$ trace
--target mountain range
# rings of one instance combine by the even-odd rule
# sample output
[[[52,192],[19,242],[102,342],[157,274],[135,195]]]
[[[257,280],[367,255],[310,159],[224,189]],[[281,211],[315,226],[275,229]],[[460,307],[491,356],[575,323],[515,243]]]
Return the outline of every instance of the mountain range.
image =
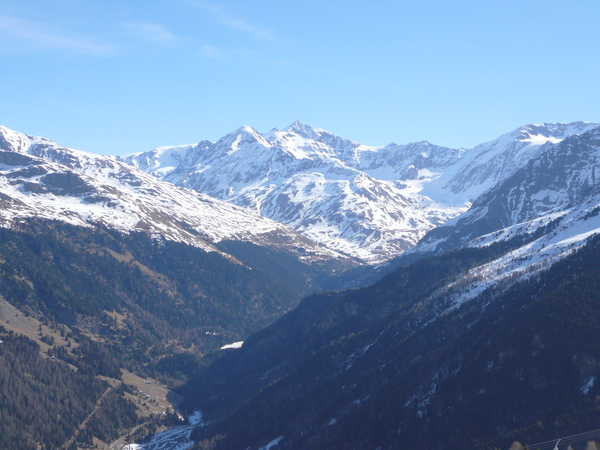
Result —
[[[0,127],[0,135],[3,205],[3,219],[9,222],[30,216],[61,221],[81,226],[98,223],[123,232],[142,231],[161,239],[185,243],[209,251],[219,251],[214,244],[229,240],[248,242],[272,248],[283,248],[300,256],[307,261],[318,261],[334,259],[345,260],[349,258],[311,242],[290,228],[250,211],[188,189],[178,188],[149,175],[111,156],[103,156],[65,148],[47,139],[30,136]]]
[[[49,374],[56,363],[67,390],[59,395],[82,398],[75,417],[64,423],[48,448],[115,444],[132,429],[155,431],[158,423],[143,413],[151,406],[127,386],[123,370],[159,379],[185,398],[178,411],[203,411],[204,419],[191,435],[197,449],[407,448],[471,449],[507,448],[516,440],[531,444],[597,428],[600,366],[600,264],[600,125],[589,123],[527,125],[471,149],[449,149],[424,142],[370,148],[298,122],[285,129],[262,134],[245,126],[215,142],[161,148],[120,158],[88,154],[0,127],[0,317],[4,368],[20,357],[18,379],[1,369],[0,379],[16,384],[14,389],[0,392],[0,416],[9,436],[20,436],[21,448],[36,448],[44,442],[44,433],[15,423],[17,404],[34,403],[40,417],[68,414],[43,398],[57,397]],[[35,359],[36,350],[10,333],[26,330],[30,320],[41,331],[32,336],[51,363]],[[320,292],[354,278],[354,289]],[[86,389],[85,403],[76,386]],[[28,368],[33,360],[42,373]]]
[[[203,141],[195,145],[165,147],[124,157],[125,161],[164,180],[258,212],[264,216],[288,225],[315,242],[370,264],[377,264],[387,261],[415,245],[425,233],[465,211],[481,193],[512,174],[537,154],[545,143],[556,143],[572,134],[582,133],[598,125],[590,123],[527,125],[487,143],[468,149],[453,149],[422,142],[405,145],[390,144],[382,147],[365,146],[317,128],[298,122],[282,130],[274,129],[262,135],[247,125],[214,142]]]

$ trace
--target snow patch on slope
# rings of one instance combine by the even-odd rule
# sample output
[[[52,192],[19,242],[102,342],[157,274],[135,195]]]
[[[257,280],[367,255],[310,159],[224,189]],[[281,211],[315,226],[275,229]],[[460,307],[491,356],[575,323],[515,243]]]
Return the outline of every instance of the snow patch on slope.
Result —
[[[551,232],[525,245],[507,253],[495,260],[470,270],[466,276],[447,286],[443,289],[447,291],[465,284],[464,279],[470,280],[464,289],[459,289],[459,293],[451,295],[452,307],[456,307],[475,298],[483,292],[500,284],[507,282],[513,284],[536,274],[583,247],[591,236],[600,233],[600,217],[597,213],[600,209],[600,198],[594,201],[573,209],[559,212],[553,212],[529,222],[519,224],[481,237],[469,243],[470,247],[486,246],[496,242],[507,240],[515,236],[534,233],[536,229],[557,220],[561,223]],[[591,211],[596,211],[595,216]]]

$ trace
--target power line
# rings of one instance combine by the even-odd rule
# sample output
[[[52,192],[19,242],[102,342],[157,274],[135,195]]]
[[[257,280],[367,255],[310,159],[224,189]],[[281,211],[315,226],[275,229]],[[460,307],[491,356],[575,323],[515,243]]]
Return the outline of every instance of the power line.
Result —
[[[566,448],[567,445],[595,438],[600,437],[600,428],[595,430],[586,432],[548,441],[527,446],[529,450],[538,450],[560,448]],[[558,446],[560,442],[560,447]]]

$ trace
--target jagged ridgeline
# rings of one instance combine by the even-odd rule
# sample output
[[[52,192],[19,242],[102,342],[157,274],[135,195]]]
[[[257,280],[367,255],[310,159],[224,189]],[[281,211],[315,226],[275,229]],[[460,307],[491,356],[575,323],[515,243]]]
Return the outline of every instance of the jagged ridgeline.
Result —
[[[196,145],[165,147],[124,157],[125,161],[162,179],[256,211],[267,217],[288,225],[314,241],[372,264],[388,261],[416,244],[427,232],[463,212],[480,194],[511,175],[543,150],[544,144],[560,142],[567,137],[593,129],[597,124],[581,122],[562,124],[525,125],[494,140],[469,149],[441,147],[425,141],[401,145],[393,143],[380,147],[364,145],[312,126],[297,122],[286,128],[261,133],[246,125],[214,142],[203,141]]]

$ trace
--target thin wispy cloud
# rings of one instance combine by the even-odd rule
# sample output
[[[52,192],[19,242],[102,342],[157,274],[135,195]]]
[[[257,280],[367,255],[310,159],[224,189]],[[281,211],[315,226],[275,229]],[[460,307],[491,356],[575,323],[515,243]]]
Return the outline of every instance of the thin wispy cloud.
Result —
[[[0,52],[7,53],[14,53],[26,51],[50,50],[57,51],[69,51],[92,55],[108,55],[113,53],[113,47],[90,36],[71,33],[65,31],[52,29],[45,24],[31,21],[11,16],[0,16]]]
[[[250,23],[245,19],[240,17],[235,16],[224,9],[210,3],[198,0],[183,0],[184,2],[204,10],[208,12],[223,25],[231,29],[252,35],[255,39],[268,40],[274,38],[274,34],[272,30],[254,25]]]
[[[208,44],[206,44],[199,47],[198,54],[207,58],[241,62],[255,59],[257,57],[257,53],[252,51],[237,49],[231,50]]]
[[[215,46],[211,45],[203,45],[200,49],[200,54],[206,57],[216,59],[223,59],[227,57],[226,53],[221,49]]]
[[[152,43],[169,43],[178,41],[181,39],[166,29],[167,28],[160,24],[143,22],[135,22],[131,23],[126,23],[121,25],[127,34],[139,40]]]

